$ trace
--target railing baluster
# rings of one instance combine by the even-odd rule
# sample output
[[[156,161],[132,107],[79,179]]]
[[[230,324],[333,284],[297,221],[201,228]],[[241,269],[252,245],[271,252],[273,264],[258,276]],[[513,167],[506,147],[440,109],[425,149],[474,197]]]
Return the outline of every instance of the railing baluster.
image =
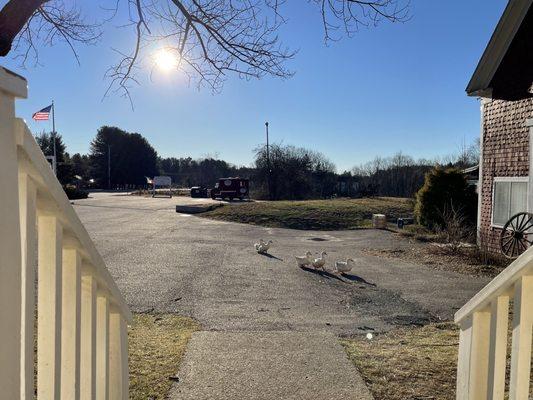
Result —
[[[473,314],[472,323],[472,332],[471,355],[470,367],[469,400],[484,400],[487,398],[488,376],[489,346],[490,324],[491,316],[489,311],[478,311]]]
[[[96,289],[97,287],[95,278],[90,271],[82,270],[81,314],[80,345],[81,352],[80,355],[80,398],[83,400],[92,400],[95,398],[96,378]]]
[[[488,379],[489,385],[487,398],[493,400],[503,400],[505,391],[505,377],[506,367],[507,345],[508,316],[509,312],[509,296],[499,296],[491,303],[490,339],[489,362],[489,370]]]
[[[54,400],[59,397],[60,389],[61,336],[61,302],[62,270],[62,227],[56,216],[38,216],[38,342],[37,346],[38,378],[38,400]]]
[[[128,345],[128,327],[125,320],[123,315],[121,321],[121,327],[120,331],[121,337],[121,346],[122,366],[121,370],[122,372],[122,391],[123,395],[122,400],[129,400],[129,382]]]
[[[126,327],[124,320],[118,311],[113,310],[110,314],[109,325],[109,400],[118,400],[127,399],[128,392],[124,390],[124,385],[128,383],[124,373],[128,374],[128,365],[126,337],[123,333]]]
[[[21,362],[21,305],[22,299],[21,292],[22,288],[21,277],[21,257],[18,180],[17,151],[14,129],[15,113],[15,97],[27,97],[26,81],[15,76],[0,67],[0,217],[0,335],[0,383],[1,395],[9,399],[19,399],[21,388],[20,376],[22,367]]]
[[[108,371],[109,349],[109,339],[108,335],[109,327],[109,307],[108,300],[105,294],[97,295],[97,319],[96,350],[96,394],[98,400],[108,400]]]
[[[532,332],[533,312],[533,276],[522,276],[515,284],[513,327],[512,339],[511,362],[511,370],[509,396],[509,400],[527,400],[529,395]]]
[[[34,327],[35,309],[35,273],[37,262],[36,253],[37,239],[36,200],[36,187],[29,175],[23,172],[19,172],[19,200],[21,235],[21,254],[22,258],[21,277],[22,284],[21,323],[21,399],[29,399],[33,397],[34,387],[34,337],[35,331]]]
[[[79,399],[80,387],[79,389],[80,369],[80,331],[81,297],[81,257],[79,251],[74,248],[65,248],[63,252],[62,307],[62,321],[61,340],[62,344],[61,357],[61,399],[68,400],[72,400]]]
[[[457,400],[469,400],[469,385],[471,356],[472,336],[472,317],[468,317],[460,323],[459,349],[458,354],[457,386],[456,395]]]

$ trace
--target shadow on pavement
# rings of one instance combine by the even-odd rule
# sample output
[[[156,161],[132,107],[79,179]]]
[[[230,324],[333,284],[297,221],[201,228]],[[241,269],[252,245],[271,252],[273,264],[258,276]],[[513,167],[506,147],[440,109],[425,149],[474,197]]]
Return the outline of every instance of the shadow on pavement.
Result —
[[[279,261],[283,261],[284,260],[280,258],[268,253],[257,253],[260,255],[264,256],[268,258],[279,260]]]

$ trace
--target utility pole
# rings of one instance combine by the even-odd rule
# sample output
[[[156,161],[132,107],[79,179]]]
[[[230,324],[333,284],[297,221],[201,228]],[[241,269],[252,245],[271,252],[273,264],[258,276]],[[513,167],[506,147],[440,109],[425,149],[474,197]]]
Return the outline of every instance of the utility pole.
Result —
[[[266,141],[267,161],[268,177],[267,179],[269,200],[272,200],[271,189],[271,167],[270,163],[269,146],[269,123],[265,121],[266,133]]]
[[[111,146],[108,144],[108,181],[108,188],[110,191],[111,187],[111,150]]]

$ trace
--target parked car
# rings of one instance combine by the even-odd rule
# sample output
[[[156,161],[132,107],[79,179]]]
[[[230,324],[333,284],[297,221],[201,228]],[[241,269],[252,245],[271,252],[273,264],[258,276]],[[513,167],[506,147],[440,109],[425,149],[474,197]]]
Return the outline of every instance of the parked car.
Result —
[[[219,198],[224,199],[226,198],[230,200],[238,199],[242,200],[247,197],[249,197],[249,179],[247,179],[236,177],[231,177],[227,178],[222,178],[216,183],[214,188],[211,191],[211,198],[214,199]]]
[[[198,186],[193,186],[195,187],[191,187],[190,194],[191,197],[194,198],[207,198],[208,196],[208,190],[207,188],[203,188]]]

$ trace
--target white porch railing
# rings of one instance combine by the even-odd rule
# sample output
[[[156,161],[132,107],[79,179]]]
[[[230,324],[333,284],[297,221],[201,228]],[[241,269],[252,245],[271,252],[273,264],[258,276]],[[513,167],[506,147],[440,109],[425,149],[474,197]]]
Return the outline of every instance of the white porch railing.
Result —
[[[15,118],[15,98],[25,98],[27,94],[27,81],[0,66],[0,399],[33,399],[35,377],[38,400],[73,399],[94,399],[111,400],[128,398],[127,324],[131,321],[131,314],[103,261],[23,120]],[[34,368],[34,341],[37,336],[37,372]]]
[[[457,377],[457,400],[481,399],[503,400],[507,389],[510,400],[527,400],[529,396],[533,313],[533,247],[525,252],[478,293],[455,314],[455,322],[460,325],[460,338]],[[509,325],[509,300],[513,300],[510,366],[510,380],[506,389],[508,331]]]

